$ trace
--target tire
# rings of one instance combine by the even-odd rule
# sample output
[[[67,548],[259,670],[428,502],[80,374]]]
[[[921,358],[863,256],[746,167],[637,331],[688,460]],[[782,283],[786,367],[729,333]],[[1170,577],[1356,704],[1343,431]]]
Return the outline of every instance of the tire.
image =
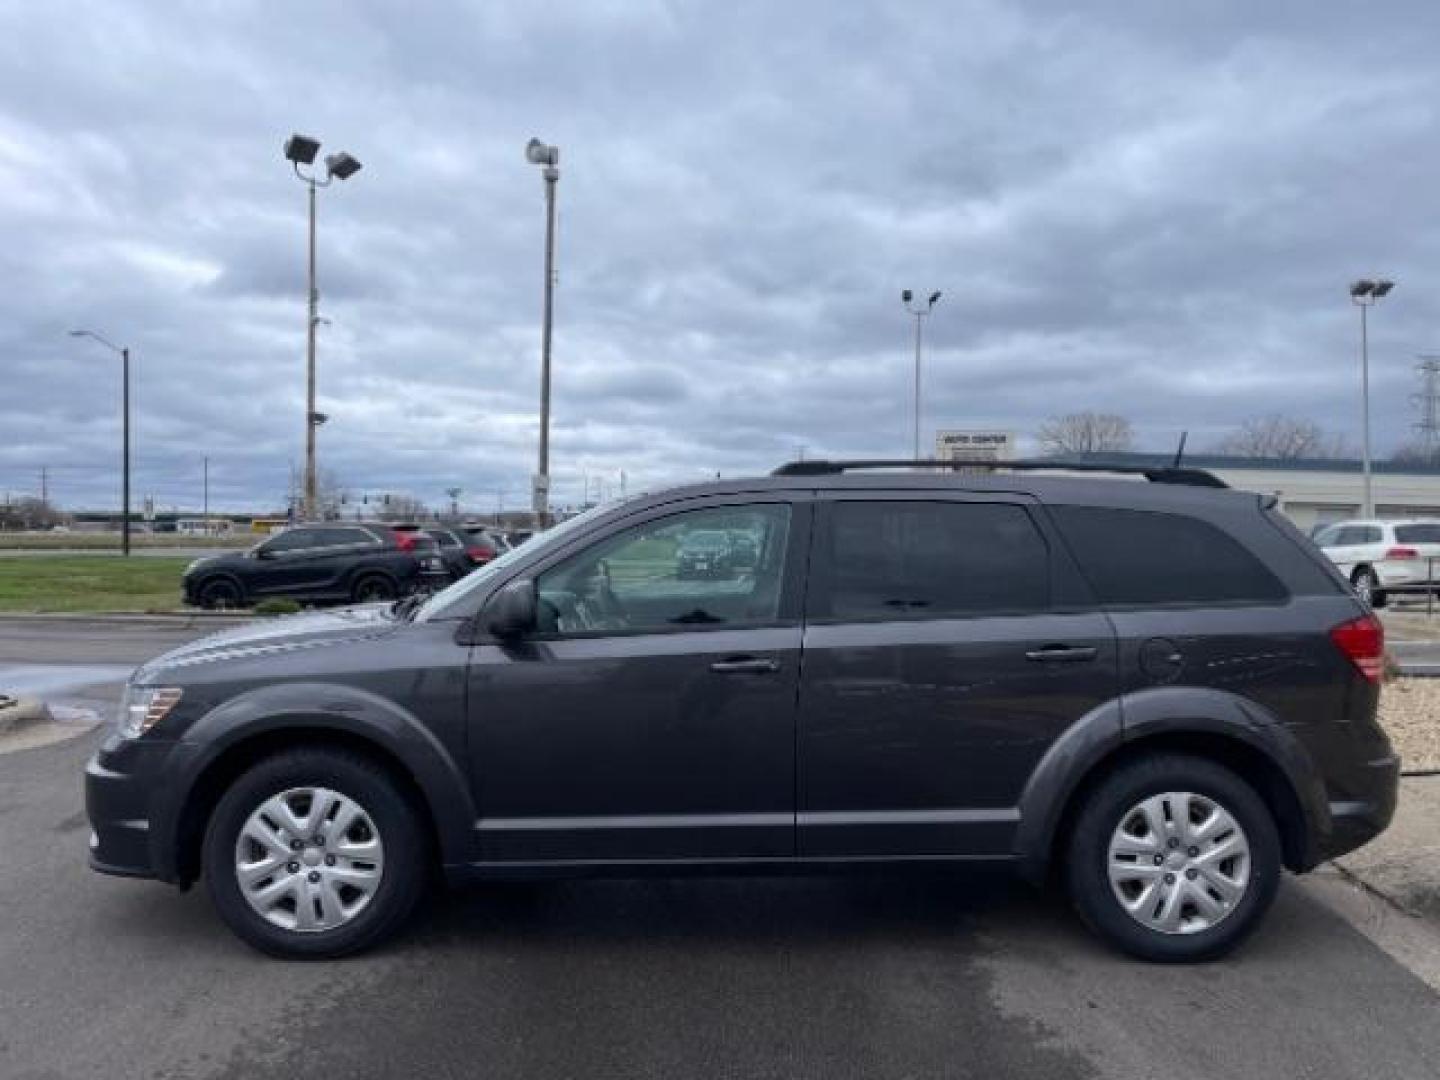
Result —
[[[302,959],[334,958],[368,949],[395,933],[414,910],[428,881],[429,848],[419,813],[383,768],[361,754],[312,746],[286,751],[262,760],[238,778],[222,796],[206,827],[202,857],[207,888],[217,912],[238,937],[271,956]],[[306,838],[298,852],[277,799],[293,811],[289,823],[307,834],[313,826],[323,845]],[[334,817],[311,826],[310,818],[335,805]],[[241,882],[242,868],[251,872],[248,887]]]
[[[1387,602],[1387,596],[1379,587],[1379,580],[1373,570],[1367,567],[1363,567],[1356,570],[1352,577],[1352,585],[1357,595],[1363,603],[1376,610],[1383,608]]]
[[[352,588],[352,599],[357,603],[380,602],[395,599],[398,595],[398,588],[393,580],[382,574],[366,574],[357,579]]]
[[[239,584],[232,579],[224,577],[216,577],[205,581],[197,591],[197,599],[200,607],[209,610],[237,608],[244,606],[244,596]]]
[[[1205,758],[1166,753],[1132,761],[1105,777],[1085,800],[1071,835],[1065,864],[1070,897],[1086,925],[1111,944],[1140,959],[1158,962],[1195,962],[1218,958],[1235,948],[1257,927],[1276,895],[1281,867],[1280,841],[1274,819],[1258,793],[1234,772]],[[1143,807],[1152,798],[1151,808],[1169,806],[1174,819],[1187,803],[1202,820],[1193,827],[1212,829],[1214,834],[1195,838],[1187,829],[1177,829],[1178,848],[1168,838],[1151,847]],[[1217,808],[1235,828],[1246,855],[1218,861],[1215,855],[1239,851],[1223,817],[1209,815]],[[1112,886],[1111,859],[1121,880]],[[1121,893],[1129,897],[1136,915],[1122,903]],[[1157,856],[1165,861],[1158,868],[1151,860]]]

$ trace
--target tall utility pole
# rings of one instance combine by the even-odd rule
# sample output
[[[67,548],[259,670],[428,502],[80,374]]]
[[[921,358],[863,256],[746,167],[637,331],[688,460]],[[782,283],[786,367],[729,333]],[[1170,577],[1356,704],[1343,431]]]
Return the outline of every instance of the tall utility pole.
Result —
[[[1360,279],[1351,284],[1349,291],[1351,301],[1360,308],[1361,321],[1362,423],[1362,518],[1374,517],[1371,452],[1369,386],[1368,339],[1368,309],[1394,289],[1394,282],[1384,279]]]
[[[1421,419],[1412,425],[1420,437],[1420,448],[1427,465],[1435,465],[1440,458],[1440,355],[1422,354],[1415,369],[1421,378],[1422,390],[1410,399],[1420,408]]]
[[[120,356],[122,360],[122,518],[121,526],[122,540],[122,555],[129,557],[131,549],[130,495],[131,491],[131,417],[130,394],[130,351],[128,347],[117,346],[98,333],[90,330],[70,330],[71,337],[88,337]]]
[[[907,289],[902,291],[902,301],[906,310],[914,317],[914,391],[913,460],[921,460],[921,397],[922,385],[921,374],[923,331],[923,321],[930,313],[943,294],[939,291],[934,291],[923,306],[912,304],[914,297],[912,290]]]
[[[205,528],[207,535],[210,531],[209,524],[209,494],[208,471],[209,459],[207,455],[202,458],[203,480],[202,479],[203,488],[203,493],[202,497],[203,507],[203,516],[205,523]]]
[[[48,466],[42,466],[40,470],[40,499],[42,508],[48,509],[49,505],[48,474]]]
[[[543,529],[550,524],[549,497],[549,436],[551,380],[551,350],[553,311],[556,206],[556,188],[559,176],[558,164],[559,148],[532,138],[525,149],[528,162],[541,166],[545,186],[546,220],[541,357],[541,399],[538,470],[533,483],[533,506],[536,528]]]
[[[336,179],[346,179],[361,170],[362,164],[347,152],[327,155],[325,159],[326,176],[322,181],[313,171],[302,171],[301,166],[312,167],[321,144],[318,140],[294,133],[284,144],[285,157],[291,162],[296,176],[308,186],[308,231],[306,356],[307,368],[305,462],[303,515],[307,519],[314,519],[318,512],[316,450],[316,430],[327,418],[316,410],[316,332],[321,319],[318,313],[318,291],[316,273],[316,200],[318,188],[327,187]]]

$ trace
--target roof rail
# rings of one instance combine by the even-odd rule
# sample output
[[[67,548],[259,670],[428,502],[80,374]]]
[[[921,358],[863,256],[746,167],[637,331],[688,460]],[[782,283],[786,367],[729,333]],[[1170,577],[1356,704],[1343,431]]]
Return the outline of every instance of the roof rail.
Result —
[[[831,475],[860,470],[909,468],[954,470],[985,469],[999,471],[1057,471],[1144,476],[1149,482],[1222,489],[1229,487],[1211,472],[1201,469],[1183,467],[1127,466],[1045,459],[1002,460],[990,461],[883,459],[839,460],[808,459],[784,464],[772,471],[773,476],[808,476]]]

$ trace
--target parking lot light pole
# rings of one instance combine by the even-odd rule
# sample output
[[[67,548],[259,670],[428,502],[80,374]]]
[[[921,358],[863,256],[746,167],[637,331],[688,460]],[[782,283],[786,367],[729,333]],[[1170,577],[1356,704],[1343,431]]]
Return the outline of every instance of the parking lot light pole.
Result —
[[[312,167],[321,145],[317,139],[294,133],[284,144],[285,157],[292,163],[295,175],[308,186],[308,267],[306,356],[307,360],[306,428],[306,453],[303,504],[303,516],[313,521],[318,510],[316,452],[316,430],[323,420],[316,410],[316,330],[321,319],[318,313],[318,292],[316,280],[316,194],[318,188],[329,186],[336,179],[348,179],[363,167],[350,153],[343,152],[325,156],[325,179],[317,178]]]
[[[69,331],[72,337],[88,337],[119,355],[122,360],[122,520],[121,526],[122,555],[128,557],[131,551],[130,496],[131,483],[130,444],[130,348],[116,345],[94,331],[80,329]]]
[[[1361,358],[1362,392],[1362,517],[1368,519],[1374,516],[1371,451],[1369,385],[1368,340],[1368,309],[1394,289],[1394,283],[1386,279],[1361,279],[1352,283],[1349,288],[1350,300],[1359,307],[1361,334],[1360,338]]]
[[[923,306],[913,304],[914,294],[910,289],[902,290],[902,301],[907,311],[913,316],[915,321],[914,340],[914,407],[913,460],[920,460],[921,432],[921,373],[923,326],[923,321],[929,314],[942,295],[939,290],[933,292]]]
[[[533,505],[536,527],[540,530],[549,526],[549,442],[553,305],[556,207],[556,187],[559,176],[558,164],[559,152],[557,148],[532,137],[526,148],[526,160],[541,167],[545,185],[546,221],[541,357],[541,402],[538,467],[533,486]]]

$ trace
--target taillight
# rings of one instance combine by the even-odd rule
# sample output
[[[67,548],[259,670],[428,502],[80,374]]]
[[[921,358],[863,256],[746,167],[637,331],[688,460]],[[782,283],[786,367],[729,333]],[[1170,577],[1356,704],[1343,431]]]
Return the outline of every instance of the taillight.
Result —
[[[403,552],[413,552],[416,545],[416,538],[411,534],[403,532],[396,532],[396,537],[398,549]]]
[[[1419,552],[1416,548],[1396,546],[1389,549],[1385,555],[1385,559],[1414,559],[1419,558]]]
[[[1335,626],[1330,632],[1331,641],[1355,666],[1369,682],[1379,683],[1383,671],[1384,641],[1384,629],[1379,619],[1372,613]]]
[[[467,556],[473,561],[480,563],[489,561],[493,556],[493,552],[487,549],[480,547],[470,547],[466,549]]]

